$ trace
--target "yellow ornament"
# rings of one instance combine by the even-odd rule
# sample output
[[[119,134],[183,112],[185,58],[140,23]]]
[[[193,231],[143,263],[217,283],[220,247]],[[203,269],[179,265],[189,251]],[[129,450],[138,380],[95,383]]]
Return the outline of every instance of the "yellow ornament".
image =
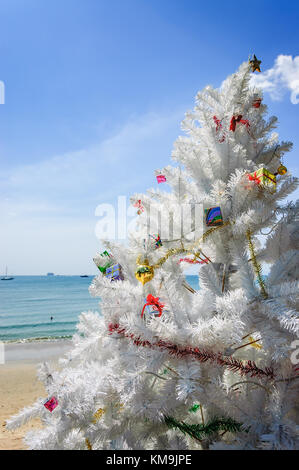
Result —
[[[117,403],[113,406],[120,411],[123,411],[124,407],[125,406],[121,403]]]
[[[102,416],[105,412],[107,410],[100,408],[94,413],[93,418],[93,423],[96,423]]]
[[[249,342],[251,342],[250,346],[254,347],[256,349],[262,349],[262,346],[256,342],[252,336],[249,336]]]
[[[281,163],[277,170],[277,172],[279,175],[283,175],[287,173],[287,168],[283,165]]]
[[[149,265],[149,260],[145,259],[142,264],[138,264],[137,271],[136,269],[135,275],[136,279],[142,283],[143,285],[148,282],[152,280],[154,276],[154,267]]]

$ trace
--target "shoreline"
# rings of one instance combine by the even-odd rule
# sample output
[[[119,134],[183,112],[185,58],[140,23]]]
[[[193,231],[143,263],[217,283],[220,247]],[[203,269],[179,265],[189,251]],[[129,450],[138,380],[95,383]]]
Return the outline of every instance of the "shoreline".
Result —
[[[5,363],[0,365],[0,450],[26,450],[27,448],[23,440],[25,433],[42,427],[41,423],[38,418],[30,421],[14,431],[10,431],[5,428],[5,423],[8,418],[16,414],[26,406],[33,404],[38,398],[42,397],[47,398],[43,384],[37,379],[37,365],[42,362],[50,361],[54,367],[58,364],[58,359],[63,356],[71,347],[72,343],[70,339],[50,340],[43,341],[19,342],[4,343]]]
[[[7,365],[8,363],[31,362],[36,362],[36,363],[54,359],[64,355],[71,347],[72,343],[71,339],[52,339],[42,340],[35,340],[37,341],[9,342],[3,343],[4,347],[4,364],[0,366],[0,372],[3,365]]]
[[[0,338],[0,342],[1,342],[6,345],[7,344],[21,344],[39,342],[47,342],[69,340],[74,336],[72,335],[66,335],[64,336],[56,336],[42,337],[22,338],[18,339],[2,340]]]

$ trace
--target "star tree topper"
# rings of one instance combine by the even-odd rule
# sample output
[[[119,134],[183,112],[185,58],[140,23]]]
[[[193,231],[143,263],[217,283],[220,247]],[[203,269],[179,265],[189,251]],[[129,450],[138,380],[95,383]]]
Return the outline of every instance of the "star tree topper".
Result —
[[[253,73],[254,72],[256,71],[261,72],[260,68],[261,60],[258,60],[256,56],[255,55],[254,53],[253,59],[249,60],[249,63],[251,67]]]

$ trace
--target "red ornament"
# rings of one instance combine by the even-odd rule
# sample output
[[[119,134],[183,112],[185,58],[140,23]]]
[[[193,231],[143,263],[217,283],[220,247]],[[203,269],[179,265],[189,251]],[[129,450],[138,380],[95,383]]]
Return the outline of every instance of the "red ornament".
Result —
[[[221,120],[216,117],[218,116],[213,116],[213,119],[216,125],[216,133],[220,131],[222,128],[222,124]],[[219,140],[220,144],[221,143],[225,141],[225,135],[223,135]]]
[[[256,98],[258,99],[254,99],[252,105],[252,107],[257,108],[259,108],[261,104],[262,100],[261,98]]]
[[[165,304],[160,303],[159,301],[159,297],[155,298],[153,295],[149,294],[148,295],[146,299],[146,303],[143,308],[141,315],[141,319],[143,316],[146,306],[153,306],[153,310],[155,310],[160,313],[156,316],[161,317],[164,305]]]
[[[218,132],[222,127],[221,120],[218,119],[217,116],[213,116],[213,119],[216,125],[216,132]]]
[[[45,408],[47,408],[51,413],[58,405],[58,401],[56,397],[54,396],[52,397],[44,403]]]
[[[248,120],[244,120],[242,119],[242,115],[238,115],[237,117],[235,116],[232,117],[230,123],[230,130],[234,132],[235,132],[236,128],[236,124],[239,123],[245,125],[247,128],[247,130],[250,126],[250,124]]]
[[[161,174],[157,175],[156,177],[158,184],[165,182],[166,182],[166,178],[165,175]]]
[[[137,214],[139,214],[140,215],[143,211],[144,213],[144,208],[142,204],[141,200],[139,200],[134,204],[135,205],[133,206],[138,208]]]

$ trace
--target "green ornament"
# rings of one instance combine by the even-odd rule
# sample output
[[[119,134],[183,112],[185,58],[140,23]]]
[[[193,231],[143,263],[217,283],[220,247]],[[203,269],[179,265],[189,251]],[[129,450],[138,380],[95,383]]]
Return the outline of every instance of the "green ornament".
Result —
[[[106,272],[107,268],[111,266],[111,262],[107,262],[109,263],[105,263],[107,264],[103,266],[98,266],[98,268],[104,275]]]
[[[110,255],[107,251],[106,249],[105,251],[101,253],[101,256],[110,256]]]
[[[200,406],[199,404],[195,404],[187,411],[195,413],[200,407]]]

